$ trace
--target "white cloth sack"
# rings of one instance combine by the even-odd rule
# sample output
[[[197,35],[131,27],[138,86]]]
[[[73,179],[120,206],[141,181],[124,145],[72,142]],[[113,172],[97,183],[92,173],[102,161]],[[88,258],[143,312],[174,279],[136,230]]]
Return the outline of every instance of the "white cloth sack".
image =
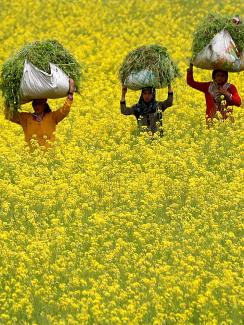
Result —
[[[233,40],[229,33],[224,29],[217,33],[214,37],[210,43],[195,57],[192,63],[197,67],[204,69],[208,69],[212,70],[215,69],[219,69],[232,72],[239,72],[244,70],[244,53],[239,53]]]
[[[25,61],[23,75],[21,80],[20,91],[20,104],[26,103],[34,99],[51,98],[51,99],[64,97],[68,94],[69,88],[69,78],[59,67],[54,64],[50,63],[50,67],[51,73],[48,73],[39,69],[30,62]]]
[[[138,72],[132,72],[125,80],[124,85],[128,88],[132,90],[139,90],[146,87],[155,87],[156,85],[156,79],[154,74],[152,71],[145,69],[142,70]]]

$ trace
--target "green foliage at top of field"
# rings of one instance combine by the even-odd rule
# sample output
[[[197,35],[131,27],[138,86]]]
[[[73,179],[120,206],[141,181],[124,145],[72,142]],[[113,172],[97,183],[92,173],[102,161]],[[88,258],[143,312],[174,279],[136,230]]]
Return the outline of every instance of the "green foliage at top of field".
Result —
[[[200,51],[204,49],[204,47],[208,45],[215,35],[223,29],[226,29],[230,34],[236,45],[238,50],[241,52],[244,50],[244,23],[242,22],[239,24],[234,24],[232,21],[232,17],[228,16],[223,16],[219,14],[209,14],[197,27],[195,31],[192,45],[192,49],[193,57],[195,57]]]

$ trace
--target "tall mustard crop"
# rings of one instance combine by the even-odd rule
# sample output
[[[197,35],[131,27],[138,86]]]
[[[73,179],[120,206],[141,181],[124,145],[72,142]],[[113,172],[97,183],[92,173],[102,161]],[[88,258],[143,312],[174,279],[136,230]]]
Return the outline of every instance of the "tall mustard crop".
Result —
[[[192,34],[198,24],[210,11],[229,16],[234,9],[244,13],[243,1],[217,1],[170,0],[160,1],[63,1],[5,0],[1,2],[0,21],[0,65],[17,49],[34,40],[56,39],[81,62],[85,62],[86,70],[81,95],[76,94],[70,115],[57,126],[55,145],[46,154],[37,148],[33,153],[26,148],[22,128],[0,117],[0,324],[235,324],[241,324],[243,299],[241,251],[243,188],[242,148],[244,108],[234,108],[235,124],[218,122],[209,130],[205,125],[205,102],[202,94],[187,86],[183,77],[172,84],[175,94],[174,105],[165,111],[163,120],[164,138],[137,133],[136,118],[120,115],[119,103],[121,88],[117,78],[119,68],[126,54],[131,50],[145,44],[160,44],[167,48],[184,75],[188,64],[187,59],[191,54]],[[231,73],[229,78],[244,99],[243,74]],[[212,72],[196,69],[195,78],[201,81],[210,81]],[[127,91],[127,104],[137,103],[140,92]],[[50,108],[57,109],[64,100],[49,100]],[[157,100],[165,100],[167,89],[157,91]],[[26,104],[22,110],[31,111],[31,104]]]

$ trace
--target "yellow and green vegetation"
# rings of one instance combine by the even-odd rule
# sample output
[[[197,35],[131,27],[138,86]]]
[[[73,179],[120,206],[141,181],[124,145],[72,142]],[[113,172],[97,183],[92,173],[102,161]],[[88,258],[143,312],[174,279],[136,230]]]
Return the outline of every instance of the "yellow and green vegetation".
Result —
[[[126,80],[130,75],[132,73],[139,72],[145,69],[153,74],[154,78],[153,83],[150,84],[155,88],[164,88],[172,82],[175,77],[179,77],[180,75],[179,71],[176,64],[172,61],[168,53],[167,54],[167,49],[158,45],[154,44],[155,45],[148,45],[137,48],[130,52],[125,58],[120,68],[119,73],[119,78],[122,84],[125,84]]]
[[[31,62],[35,66],[43,71],[50,73],[50,63],[56,64],[59,67],[71,78],[75,81],[77,89],[79,88],[81,73],[81,65],[78,64],[71,54],[64,49],[61,44],[54,40],[47,40],[40,42],[37,41],[31,44],[28,44],[5,62],[2,67],[1,80],[2,78],[0,87],[6,104],[12,111],[20,109],[20,98],[21,96],[20,91],[21,79],[23,74],[25,61]]]
[[[242,23],[237,24],[233,24],[232,20],[233,16],[233,12],[231,17],[224,16],[217,14],[210,14],[202,21],[201,21],[194,34],[193,43],[192,45],[193,57],[203,50],[211,41],[215,35],[224,29],[229,32],[237,48],[240,53],[244,50],[244,24]]]
[[[172,84],[174,91],[174,105],[164,112],[164,138],[145,133],[138,135],[135,117],[121,115],[119,105],[121,93],[118,72],[125,56],[132,50],[143,45],[156,44],[166,47],[184,76],[191,53],[192,37],[197,25],[211,12],[229,15],[244,12],[244,3],[240,0],[209,1],[191,0],[118,1],[112,0],[86,1],[42,0],[5,0],[1,2],[0,19],[0,66],[19,49],[31,42],[54,39],[64,46],[80,63],[85,64],[84,79],[81,83],[81,94],[76,94],[70,115],[57,126],[55,145],[45,153],[37,148],[33,153],[25,146],[23,131],[19,126],[4,119],[3,110],[4,100],[1,96],[0,130],[0,324],[183,324],[241,324],[243,305],[242,249],[243,211],[243,107],[234,107],[235,123],[217,121],[211,129],[206,129],[204,95],[186,85],[185,77],[176,79]],[[229,81],[236,86],[242,98],[244,98],[243,73],[229,73]],[[212,72],[195,69],[195,78],[200,81],[210,81]],[[137,103],[141,92],[128,91],[127,105]],[[167,89],[157,90],[157,100],[167,98]],[[49,101],[51,108],[56,109],[63,103],[63,99]],[[22,106],[25,111],[31,111],[31,103]]]

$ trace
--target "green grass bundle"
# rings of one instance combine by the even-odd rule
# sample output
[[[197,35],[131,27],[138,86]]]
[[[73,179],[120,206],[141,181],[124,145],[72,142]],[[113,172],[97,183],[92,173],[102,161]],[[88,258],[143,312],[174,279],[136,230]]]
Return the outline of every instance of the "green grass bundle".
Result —
[[[49,63],[55,64],[65,72],[70,78],[74,79],[77,89],[79,88],[81,76],[81,66],[76,60],[60,43],[55,40],[48,40],[44,41],[37,41],[27,45],[20,50],[20,51],[10,58],[3,64],[1,74],[1,82],[0,86],[5,100],[6,105],[15,110],[20,109],[20,85],[24,67],[25,60],[29,61],[38,68],[46,72],[50,73],[50,68]]]
[[[231,17],[222,16],[217,14],[209,14],[206,18],[197,28],[194,34],[192,46],[192,54],[194,59],[198,53],[199,53],[208,45],[215,35],[223,29],[227,30],[231,36],[237,48],[240,53],[244,50],[244,23],[234,24]]]
[[[172,80],[180,75],[179,70],[177,66],[172,60],[169,55],[166,48],[158,45],[146,45],[138,48],[130,52],[125,58],[120,69],[119,74],[119,78],[122,84],[126,84],[126,81],[131,74],[136,73],[142,71],[147,71],[153,74],[153,82],[152,86],[156,88],[162,88],[167,86]]]

